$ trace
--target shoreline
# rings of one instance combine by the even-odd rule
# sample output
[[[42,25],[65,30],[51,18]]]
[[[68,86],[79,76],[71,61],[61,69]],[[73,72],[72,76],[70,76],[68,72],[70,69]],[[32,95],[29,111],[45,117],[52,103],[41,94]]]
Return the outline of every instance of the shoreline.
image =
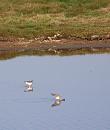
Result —
[[[28,39],[19,38],[19,39],[4,40],[0,40],[0,59],[4,59],[4,57],[6,58],[10,57],[10,53],[12,55],[13,53],[13,57],[19,55],[26,55],[30,54],[43,55],[67,55],[82,54],[97,53],[110,52],[110,39],[100,40],[91,40],[73,39],[49,39],[45,40],[33,39],[28,40]]]

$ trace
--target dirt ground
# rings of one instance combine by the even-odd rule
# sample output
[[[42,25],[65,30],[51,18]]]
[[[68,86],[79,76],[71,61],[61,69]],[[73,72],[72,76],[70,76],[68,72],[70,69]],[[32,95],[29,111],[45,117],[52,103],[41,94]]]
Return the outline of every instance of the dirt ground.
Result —
[[[78,40],[72,39],[68,39],[52,40],[42,40],[42,41],[38,39],[30,40],[20,38],[20,39],[15,40],[11,39],[10,40],[5,39],[1,39],[0,42],[0,57],[5,55],[9,53],[18,53],[19,51],[19,54],[25,52],[39,51],[41,55],[44,51],[46,55],[51,53],[54,54],[58,54],[58,55],[62,53],[66,55],[66,53],[76,52],[83,51],[83,53],[88,51],[88,50],[93,53],[96,52],[101,51],[103,52],[110,51],[110,39],[104,40],[86,40],[76,39]]]

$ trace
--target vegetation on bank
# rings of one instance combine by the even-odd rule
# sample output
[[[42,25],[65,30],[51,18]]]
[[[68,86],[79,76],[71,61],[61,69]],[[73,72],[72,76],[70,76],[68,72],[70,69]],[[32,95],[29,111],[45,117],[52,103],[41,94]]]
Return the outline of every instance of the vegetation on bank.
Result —
[[[89,37],[93,35],[99,35],[103,36],[106,35],[110,35],[110,0],[0,0],[0,37],[21,37],[32,38],[44,36],[52,36],[58,33],[65,37],[73,36],[74,37],[81,37],[81,38],[85,37]]]

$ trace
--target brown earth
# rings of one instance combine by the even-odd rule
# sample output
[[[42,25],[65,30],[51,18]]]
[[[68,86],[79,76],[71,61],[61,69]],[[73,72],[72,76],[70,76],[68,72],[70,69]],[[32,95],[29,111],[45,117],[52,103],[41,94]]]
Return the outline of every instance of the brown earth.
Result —
[[[110,52],[110,39],[96,40],[91,40],[73,39],[57,39],[59,40],[49,39],[44,40],[38,39],[33,39],[29,40],[22,38],[18,38],[20,39],[0,39],[0,58],[4,56],[9,54],[10,53],[20,53],[18,54],[25,52],[33,52],[37,54],[38,51],[38,54],[42,55],[42,53],[45,54],[55,54],[59,55],[62,54],[66,55],[67,54],[82,53],[93,53],[101,51],[104,52]]]

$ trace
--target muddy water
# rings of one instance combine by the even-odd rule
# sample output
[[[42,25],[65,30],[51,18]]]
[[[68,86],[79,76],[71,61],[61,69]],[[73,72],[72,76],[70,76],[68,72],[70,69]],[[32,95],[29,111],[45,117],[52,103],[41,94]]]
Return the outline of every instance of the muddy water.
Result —
[[[88,55],[64,57],[54,56],[46,56],[42,57],[28,56],[15,58],[15,59],[0,61],[0,130],[110,130],[110,54],[105,54],[103,55]],[[52,104],[54,104],[54,99],[51,95],[52,92],[61,94],[63,99],[64,97],[66,102],[62,102],[57,106],[51,107]],[[33,79],[33,86],[34,92],[24,92],[25,80],[30,80]]]

